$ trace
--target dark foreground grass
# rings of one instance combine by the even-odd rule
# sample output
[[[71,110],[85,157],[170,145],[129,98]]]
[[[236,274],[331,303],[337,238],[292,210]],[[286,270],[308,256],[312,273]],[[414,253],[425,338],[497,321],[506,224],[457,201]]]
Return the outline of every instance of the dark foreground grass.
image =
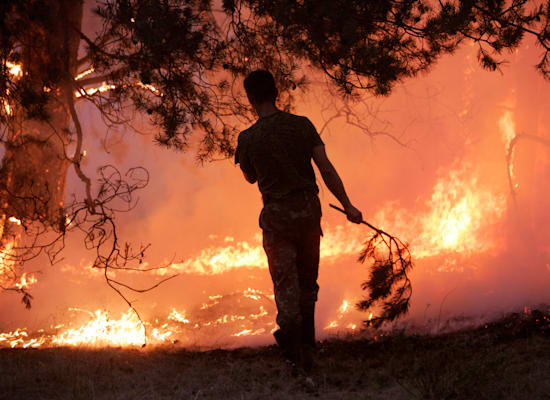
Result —
[[[293,378],[275,346],[201,352],[170,348],[159,348],[144,350],[114,348],[97,350],[77,348],[55,348],[34,350],[0,349],[0,399],[307,399],[311,398],[332,399],[550,399],[550,341],[548,315],[533,311],[530,315],[512,314],[501,320],[481,327],[437,336],[399,335],[388,336],[379,341],[367,340],[331,340],[319,344],[316,369],[312,375],[313,386],[303,378]]]

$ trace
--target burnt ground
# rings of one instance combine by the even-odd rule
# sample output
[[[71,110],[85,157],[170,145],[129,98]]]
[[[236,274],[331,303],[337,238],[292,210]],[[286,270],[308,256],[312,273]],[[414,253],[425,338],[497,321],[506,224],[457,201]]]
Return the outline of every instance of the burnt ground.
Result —
[[[112,348],[95,350],[82,348],[0,349],[0,399],[281,399],[550,399],[550,315],[537,311],[528,314],[511,314],[495,322],[475,328],[434,336],[396,334],[376,340],[329,340],[319,344],[316,368],[311,377],[313,385],[303,377],[293,378],[275,346],[229,350],[194,351],[177,348],[128,349]]]

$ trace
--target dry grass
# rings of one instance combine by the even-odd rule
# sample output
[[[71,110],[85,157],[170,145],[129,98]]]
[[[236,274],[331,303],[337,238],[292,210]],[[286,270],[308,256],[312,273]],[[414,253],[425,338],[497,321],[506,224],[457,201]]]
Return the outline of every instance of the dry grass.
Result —
[[[314,387],[307,384],[303,378],[293,378],[275,346],[201,352],[170,348],[159,348],[144,350],[114,348],[97,350],[70,348],[30,350],[0,349],[0,399],[276,399],[546,399],[550,398],[550,339],[547,315],[535,312],[529,315],[514,314],[487,326],[439,336],[392,336],[378,342],[366,340],[331,340],[320,344],[316,369],[313,375]]]

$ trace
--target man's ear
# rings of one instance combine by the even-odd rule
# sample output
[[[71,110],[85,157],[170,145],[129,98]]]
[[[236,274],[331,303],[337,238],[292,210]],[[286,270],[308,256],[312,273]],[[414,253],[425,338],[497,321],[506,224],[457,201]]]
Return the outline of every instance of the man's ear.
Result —
[[[256,107],[258,103],[253,95],[247,92],[246,92],[249,103],[254,107]]]

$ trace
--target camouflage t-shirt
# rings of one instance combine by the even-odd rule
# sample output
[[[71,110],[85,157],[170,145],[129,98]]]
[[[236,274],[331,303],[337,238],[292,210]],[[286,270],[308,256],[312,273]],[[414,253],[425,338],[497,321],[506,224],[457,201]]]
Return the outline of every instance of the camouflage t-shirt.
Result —
[[[258,182],[258,186],[264,201],[264,208],[260,217],[260,225],[264,230],[281,231],[299,230],[312,228],[320,231],[319,223],[321,212],[319,201],[317,196],[318,188],[311,162],[313,147],[324,144],[312,123],[307,118],[280,111],[262,118],[248,129],[240,133],[235,157],[235,161],[247,175],[256,175]]]
[[[245,173],[257,176],[259,189],[264,198],[275,199],[280,199],[291,193],[306,190],[318,192],[315,176],[311,163],[313,147],[324,144],[312,123],[305,117],[295,115],[281,111],[277,111],[269,116],[261,118],[248,129],[240,133],[235,158],[235,163],[240,163],[241,168]]]

